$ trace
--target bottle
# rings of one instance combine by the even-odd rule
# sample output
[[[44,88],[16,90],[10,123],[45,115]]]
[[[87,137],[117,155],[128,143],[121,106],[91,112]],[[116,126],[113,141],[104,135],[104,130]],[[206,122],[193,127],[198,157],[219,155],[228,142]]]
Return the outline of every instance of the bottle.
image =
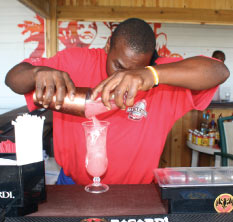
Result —
[[[196,143],[196,139],[197,133],[194,131],[192,135],[192,143],[195,144]]]
[[[196,145],[197,145],[201,146],[202,144],[202,138],[203,138],[201,134],[199,132],[196,137]]]
[[[205,112],[203,112],[202,119],[200,126],[200,131],[203,133],[205,133],[206,129],[205,123],[206,119],[206,115]]]
[[[216,129],[215,136],[215,144],[217,144],[218,145],[220,140],[220,136],[218,126],[218,124]],[[222,114],[222,112],[218,117],[218,119],[223,117]]]
[[[209,111],[208,109],[206,113],[204,112],[203,111],[202,123],[201,121],[200,131],[204,133],[202,134],[207,134],[208,132],[208,127],[209,115]]]
[[[207,110],[206,117],[206,123],[205,121],[206,127],[206,134],[208,134],[209,130],[209,122],[210,114],[210,110]]]
[[[208,126],[209,130],[214,131],[215,129],[215,132],[217,128],[217,124],[215,120],[215,115],[213,112],[211,116],[211,121],[209,123],[209,128]]]
[[[209,146],[209,138],[208,134],[206,135],[207,134],[203,135],[202,144],[202,146]]]
[[[75,95],[74,100],[70,100],[70,99],[67,94],[64,99],[63,103],[60,109],[58,111],[55,107],[56,95],[54,95],[52,101],[49,106],[48,109],[63,113],[79,116],[89,118],[91,118],[99,114],[109,111],[104,105],[102,102],[100,97],[95,100],[91,100],[92,90],[91,88],[85,87],[76,87],[76,91]],[[33,96],[33,100],[35,105],[39,107],[43,107],[43,105],[39,104],[34,91]],[[112,110],[119,108],[115,105],[113,98],[110,102],[112,106]]]
[[[190,128],[188,131],[187,140],[191,142],[192,142],[192,136],[193,132]]]
[[[209,134],[209,146],[214,146],[215,144],[215,134]]]

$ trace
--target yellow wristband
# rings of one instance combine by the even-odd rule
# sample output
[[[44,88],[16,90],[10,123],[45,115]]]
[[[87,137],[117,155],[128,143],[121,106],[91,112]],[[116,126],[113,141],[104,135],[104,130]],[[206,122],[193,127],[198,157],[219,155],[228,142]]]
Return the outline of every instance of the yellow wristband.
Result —
[[[147,66],[144,68],[148,68],[152,73],[154,77],[154,82],[156,86],[159,84],[159,78],[157,70],[152,66]]]

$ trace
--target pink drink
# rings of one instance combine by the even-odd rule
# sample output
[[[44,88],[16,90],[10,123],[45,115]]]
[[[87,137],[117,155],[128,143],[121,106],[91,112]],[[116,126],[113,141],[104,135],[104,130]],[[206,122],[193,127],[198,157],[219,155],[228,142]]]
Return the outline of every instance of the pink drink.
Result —
[[[93,118],[91,117],[97,116],[99,114],[104,113],[109,111],[104,105],[101,100],[101,98],[97,98],[95,101],[91,100],[86,101],[85,108],[85,117],[91,119]],[[110,102],[111,106],[111,110],[113,110],[118,109],[118,108],[115,103],[114,100],[111,100]]]
[[[89,153],[86,158],[86,167],[87,171],[90,175],[94,177],[98,177],[102,176],[105,172],[107,168],[108,161],[106,157],[106,155],[102,154],[102,153],[98,151],[96,152]]]
[[[86,138],[86,146],[87,150],[86,159],[86,167],[87,171],[90,175],[94,177],[98,177],[102,176],[105,172],[107,168],[108,162],[106,151],[106,139],[107,129],[108,123],[106,122],[100,121],[100,122],[95,118],[93,116],[93,122],[91,121],[87,122],[88,126],[87,125],[85,130]]]

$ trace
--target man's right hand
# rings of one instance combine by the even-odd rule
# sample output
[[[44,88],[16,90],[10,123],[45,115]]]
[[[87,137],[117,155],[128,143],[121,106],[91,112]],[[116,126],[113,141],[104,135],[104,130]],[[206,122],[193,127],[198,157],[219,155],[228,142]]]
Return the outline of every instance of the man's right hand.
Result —
[[[34,90],[35,90],[37,100],[41,104],[46,108],[48,107],[51,102],[54,95],[56,95],[55,108],[59,110],[67,93],[71,101],[74,97],[76,90],[75,86],[73,82],[69,77],[68,73],[51,68],[44,66],[34,66],[26,62],[24,62],[19,64],[14,67],[7,73],[5,81],[6,85],[10,87],[13,91],[19,94],[26,94]]]
[[[55,105],[56,109],[60,109],[63,102],[65,96],[66,96],[67,93],[69,97],[72,101],[74,98],[76,89],[74,84],[67,73],[62,71],[57,70],[47,67],[41,66],[39,67],[35,67],[34,70],[35,76],[34,74],[35,82],[35,89],[36,97],[39,103],[44,105],[42,106],[46,108],[47,108],[52,101],[54,95],[56,94],[56,98]]]

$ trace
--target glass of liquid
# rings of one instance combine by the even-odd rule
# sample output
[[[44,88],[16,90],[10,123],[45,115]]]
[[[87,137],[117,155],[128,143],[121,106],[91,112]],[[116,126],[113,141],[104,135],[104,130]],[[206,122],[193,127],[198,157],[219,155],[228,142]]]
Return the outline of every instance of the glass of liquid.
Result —
[[[105,192],[109,189],[108,185],[101,183],[101,176],[103,176],[107,169],[108,163],[107,153],[106,149],[106,145],[107,131],[109,124],[109,122],[105,121],[87,121],[82,123],[83,129],[84,127],[86,142],[86,151],[87,149],[85,162],[87,173],[93,177],[93,183],[86,186],[85,185],[85,189],[87,192],[94,193],[101,193]]]

